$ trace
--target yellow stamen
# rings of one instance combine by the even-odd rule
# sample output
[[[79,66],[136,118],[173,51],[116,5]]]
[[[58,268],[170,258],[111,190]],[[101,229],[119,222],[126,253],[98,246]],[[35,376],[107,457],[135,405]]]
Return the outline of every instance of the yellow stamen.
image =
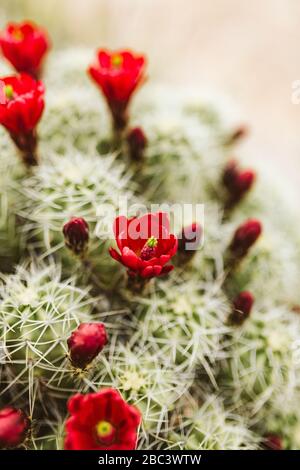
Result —
[[[112,56],[111,61],[112,65],[117,68],[121,66],[123,62],[123,58],[120,54],[116,54]]]
[[[13,38],[16,40],[20,41],[24,39],[24,35],[20,29],[15,29],[12,33]]]
[[[97,434],[100,439],[108,437],[112,432],[113,430],[113,426],[108,422],[104,420],[101,421],[96,424],[96,428]]]
[[[158,243],[157,239],[153,236],[151,236],[148,240],[146,244],[148,246],[152,248],[156,247]]]
[[[12,85],[7,85],[5,86],[4,86],[3,90],[5,95],[7,99],[11,100],[13,98],[14,92]]]

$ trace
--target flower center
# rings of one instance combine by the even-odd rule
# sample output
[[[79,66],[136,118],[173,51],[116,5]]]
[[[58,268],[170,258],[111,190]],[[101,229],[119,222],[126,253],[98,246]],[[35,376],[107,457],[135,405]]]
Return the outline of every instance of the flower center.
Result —
[[[15,29],[12,33],[13,38],[16,40],[20,41],[24,39],[24,35],[22,31],[19,29]]]
[[[98,422],[96,426],[96,429],[97,437],[101,443],[105,444],[109,444],[108,445],[112,443],[115,437],[116,431],[114,427],[110,422],[103,420],[99,422]]]
[[[119,54],[116,54],[112,56],[111,61],[114,68],[118,68],[122,65],[123,61],[123,57]]]
[[[142,260],[147,261],[154,257],[156,254],[156,247],[158,243],[157,239],[155,237],[151,236],[147,241],[141,251],[141,255],[140,255]]]
[[[5,97],[9,100],[13,99],[14,91],[12,85],[5,85],[3,89],[5,96]]]

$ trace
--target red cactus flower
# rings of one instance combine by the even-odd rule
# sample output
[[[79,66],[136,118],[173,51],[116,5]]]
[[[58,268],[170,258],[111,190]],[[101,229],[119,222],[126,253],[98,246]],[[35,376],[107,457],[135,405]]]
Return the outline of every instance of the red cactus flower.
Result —
[[[37,164],[37,157],[36,153],[37,143],[36,127],[42,115],[44,108],[44,87],[42,83],[25,74],[21,74],[18,76],[12,76],[0,78],[0,124],[7,129],[16,145],[21,152],[24,162],[29,165]]]
[[[0,410],[0,449],[17,447],[22,444],[25,438],[30,426],[30,422],[26,415],[21,410],[9,407]]]
[[[242,291],[244,292],[240,292],[233,302],[233,309],[232,313],[231,318],[234,323],[240,324],[244,322],[249,316],[254,302],[254,298],[252,294],[248,291]]]
[[[262,231],[262,226],[260,221],[254,219],[250,219],[238,227],[235,233],[232,241],[230,246],[230,250],[233,255],[237,258],[241,258],[245,256],[249,250],[259,237]]]
[[[89,239],[89,228],[87,222],[82,218],[73,217],[72,219],[63,226],[63,232],[65,239],[66,246],[71,250],[77,255],[84,254],[85,250],[86,250]]]
[[[232,160],[227,164],[223,173],[223,183],[229,194],[229,199],[227,203],[228,206],[232,207],[238,203],[251,188],[255,180],[256,176],[255,172],[249,169],[244,170],[240,170],[236,161]]]
[[[34,77],[38,78],[40,74],[42,63],[46,53],[50,46],[49,40],[45,31],[31,22],[24,22],[19,24],[13,23],[9,23],[4,31],[0,35],[0,46],[4,57],[10,62],[17,72],[25,72]]]
[[[111,389],[104,389],[98,392],[85,395],[77,394],[70,398],[68,405],[68,409],[71,415],[66,422],[66,429],[65,450],[133,450],[136,448],[137,436],[137,429],[141,420],[140,412],[134,407],[125,402],[117,390]]]
[[[105,97],[112,114],[114,125],[116,130],[121,130],[127,125],[127,107],[134,92],[141,84],[144,80],[145,56],[141,55],[136,55],[131,52],[126,50],[122,51],[112,52],[103,49],[99,49],[95,63],[89,67],[88,71],[90,75],[101,89]]]
[[[198,223],[195,222],[183,228],[181,234],[178,238],[178,251],[185,255],[193,255],[195,251],[199,246],[201,242],[202,234],[203,233],[202,228]]]
[[[120,253],[110,247],[110,255],[119,262],[128,268],[128,272],[131,277],[139,276],[144,279],[155,277],[168,273],[173,269],[173,265],[166,265],[171,258],[176,254],[178,242],[176,236],[169,233],[169,219],[167,213],[157,213],[153,214],[147,214],[139,218],[136,217],[129,219],[123,216],[116,218],[114,225],[114,231],[116,240]]]
[[[101,323],[83,323],[74,331],[73,331],[70,337],[67,341],[71,361],[73,366],[79,368],[84,369],[88,364],[92,362],[101,351],[107,342],[107,336],[105,326]]]
[[[137,127],[132,129],[129,133],[127,137],[127,139],[129,150],[129,154],[132,161],[136,161],[137,162],[142,160],[143,154],[145,149],[147,145],[147,139],[145,135],[143,130],[139,127]]]

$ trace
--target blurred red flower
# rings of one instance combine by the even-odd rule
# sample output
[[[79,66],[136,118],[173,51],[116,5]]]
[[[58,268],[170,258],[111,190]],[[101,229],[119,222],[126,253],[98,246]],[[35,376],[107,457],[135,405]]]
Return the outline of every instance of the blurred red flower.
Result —
[[[87,246],[89,239],[89,228],[87,223],[84,218],[74,217],[63,226],[63,232],[65,239],[66,246],[76,254],[83,254]]]
[[[129,219],[123,216],[117,217],[114,224],[114,231],[116,240],[120,253],[114,249],[110,247],[110,255],[119,262],[128,268],[128,272],[131,277],[139,276],[142,278],[150,278],[162,275],[171,271],[174,267],[171,265],[166,265],[171,258],[176,254],[178,243],[176,236],[169,233],[169,216],[165,213],[156,213],[154,214],[147,214],[139,218],[136,217]]]
[[[88,71],[90,75],[101,89],[105,97],[112,114],[115,128],[122,129],[127,125],[127,108],[132,95],[139,85],[143,82],[145,77],[144,72],[146,60],[144,55],[136,55],[131,52],[126,50],[122,51],[112,52],[102,49],[97,52],[97,57],[95,63],[89,67]]]
[[[133,450],[136,448],[137,436],[137,429],[141,421],[141,416],[138,410],[124,401],[119,392],[113,389],[104,389],[98,392],[85,395],[77,394],[70,398],[68,404],[68,408],[71,415],[66,422],[66,429],[65,450]]]
[[[18,72],[25,72],[36,78],[39,77],[43,60],[46,53],[50,46],[49,40],[45,31],[31,22],[24,22],[19,24],[15,23],[9,23],[4,31],[0,35],[0,45],[3,55],[12,65]]]

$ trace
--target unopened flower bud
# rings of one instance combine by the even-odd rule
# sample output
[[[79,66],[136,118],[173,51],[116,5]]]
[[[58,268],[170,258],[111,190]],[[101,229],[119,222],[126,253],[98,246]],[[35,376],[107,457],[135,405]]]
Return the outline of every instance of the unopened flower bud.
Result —
[[[70,358],[71,362],[74,367],[83,369],[95,359],[95,358],[101,351],[107,342],[107,336],[105,326],[101,323],[82,323],[71,335],[67,342],[69,350]]]
[[[242,291],[244,292],[240,292],[238,296],[234,299],[233,304],[233,310],[231,315],[231,319],[233,323],[237,324],[241,324],[249,317],[254,302],[254,298],[252,294],[248,291]]]
[[[264,447],[268,450],[284,450],[282,438],[278,435],[274,434],[270,434],[266,436],[265,435],[264,443],[263,441]]]
[[[83,254],[86,249],[89,239],[89,228],[87,222],[83,218],[79,218],[73,217],[69,222],[65,224],[63,228],[63,232],[65,239],[65,243],[67,247],[71,250],[77,255]]]
[[[251,188],[255,180],[256,175],[255,172],[249,169],[244,170],[240,170],[236,161],[232,160],[226,166],[224,170],[223,175],[222,181],[228,193],[228,199],[226,203],[227,207],[231,208],[236,205]]]
[[[147,145],[147,139],[145,135],[143,130],[139,127],[137,127],[132,129],[129,133],[127,137],[130,159],[137,162],[142,160],[144,151]]]
[[[235,233],[232,241],[229,248],[232,255],[236,258],[241,258],[245,256],[249,250],[259,237],[262,231],[262,226],[259,220],[253,219],[249,219],[249,220],[240,225],[237,229]]]
[[[17,447],[22,444],[25,439],[30,426],[30,421],[28,417],[24,414],[22,410],[9,407],[0,410],[0,449]]]

